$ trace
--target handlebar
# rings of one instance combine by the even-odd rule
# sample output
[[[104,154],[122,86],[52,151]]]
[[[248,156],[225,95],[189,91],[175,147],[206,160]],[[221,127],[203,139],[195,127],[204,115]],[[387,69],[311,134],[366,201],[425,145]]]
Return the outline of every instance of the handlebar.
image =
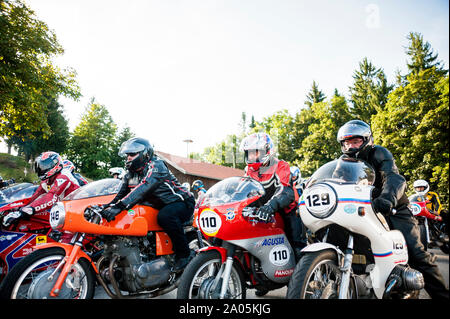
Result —
[[[104,209],[98,205],[93,205],[87,207],[84,212],[84,216],[88,221],[96,224],[100,224],[102,221],[103,220],[100,212]]]
[[[255,207],[244,207],[242,212],[242,216],[245,217],[256,217],[255,212],[256,214],[257,208]]]

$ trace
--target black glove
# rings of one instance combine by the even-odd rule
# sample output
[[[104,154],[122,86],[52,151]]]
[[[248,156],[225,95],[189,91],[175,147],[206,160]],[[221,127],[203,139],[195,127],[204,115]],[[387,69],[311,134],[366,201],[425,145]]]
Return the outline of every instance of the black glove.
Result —
[[[34,208],[32,207],[26,206],[28,207],[22,207],[17,211],[10,212],[9,214],[4,217],[2,222],[3,226],[7,227],[19,221],[22,217],[26,216],[30,216],[34,214]]]
[[[374,199],[373,202],[373,206],[376,212],[378,212],[384,215],[384,216],[388,216],[391,213],[393,206],[392,202],[383,198],[377,197],[379,198]]]
[[[122,210],[122,208],[117,206],[118,205],[113,205],[101,211],[101,215],[109,222],[115,219],[116,215],[118,215]]]
[[[261,220],[262,221],[268,222],[270,219],[274,214],[274,213],[273,209],[269,206],[263,205],[265,206],[260,207],[258,210],[255,215],[256,215],[257,219]]]

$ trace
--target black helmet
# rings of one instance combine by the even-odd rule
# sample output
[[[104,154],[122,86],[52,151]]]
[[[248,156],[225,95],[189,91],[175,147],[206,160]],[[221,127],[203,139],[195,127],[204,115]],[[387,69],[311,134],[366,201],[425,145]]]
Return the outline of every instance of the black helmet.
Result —
[[[343,153],[352,157],[360,157],[361,153],[364,149],[369,148],[373,145],[373,139],[371,130],[369,125],[363,121],[359,120],[351,120],[344,124],[339,130],[337,134],[337,140],[341,145],[341,149]],[[357,137],[363,139],[363,144],[358,148],[351,148],[346,151],[343,141]]]
[[[141,169],[149,162],[153,155],[153,148],[147,139],[140,138],[132,138],[122,143],[118,155],[122,157],[125,157],[130,154],[140,154],[132,160],[125,163],[125,167],[129,170],[133,172],[139,171]]]
[[[39,155],[35,161],[34,165],[34,169],[36,173],[41,180],[46,180],[53,176],[59,172],[63,169],[63,161],[61,157],[58,153],[51,151],[47,151]]]

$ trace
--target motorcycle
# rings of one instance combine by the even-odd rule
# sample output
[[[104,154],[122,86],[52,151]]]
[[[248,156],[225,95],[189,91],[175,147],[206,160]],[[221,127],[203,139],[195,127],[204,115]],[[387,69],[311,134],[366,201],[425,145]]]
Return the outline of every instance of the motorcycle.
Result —
[[[52,229],[49,222],[50,211],[46,210],[35,214],[28,218],[20,219],[18,223],[0,230],[0,283],[6,275],[20,260],[34,251],[39,246],[46,243],[62,241],[69,242],[72,236]],[[72,197],[87,197],[93,203],[104,203],[110,201],[114,197],[118,190],[120,181],[112,179],[106,179],[83,186],[67,196]],[[31,185],[15,192],[7,199],[11,202],[0,208],[0,216],[3,216],[10,212],[28,204],[38,185]],[[96,258],[101,249],[101,243],[95,238],[91,236],[87,236],[83,243],[92,258]]]
[[[302,250],[302,256],[291,277],[288,287],[287,298],[292,299],[343,299],[374,298],[383,299],[406,298],[417,298],[424,285],[423,275],[408,266],[408,255],[405,239],[400,231],[390,229],[383,215],[373,210],[371,197],[376,173],[368,164],[354,159],[342,157],[322,166],[313,174],[307,184],[299,203],[301,217],[303,222],[320,240],[309,245]]]
[[[261,291],[277,289],[286,285],[295,265],[295,259],[294,252],[284,232],[283,219],[277,214],[268,223],[258,221],[255,217],[256,210],[263,204],[261,200],[265,193],[263,186],[259,182],[247,177],[231,177],[217,183],[207,191],[198,211],[197,223],[204,237],[214,244],[200,249],[196,257],[188,264],[181,277],[177,292],[177,299],[244,299],[246,295],[246,287],[255,288]]]
[[[426,206],[429,201],[422,195],[418,194],[414,194],[409,197],[412,213],[417,219],[419,224],[421,241],[425,248],[426,251],[429,246],[438,246],[442,252],[449,254],[449,241],[447,225],[447,220],[439,215],[432,214]],[[446,215],[444,212],[442,215]]]
[[[93,182],[73,192],[61,202],[57,202],[51,209],[49,221],[54,230],[70,232],[74,235],[69,243],[54,242],[36,246],[34,251],[17,263],[0,285],[0,298],[7,299],[25,298],[36,299],[48,298],[69,299],[92,299],[96,282],[100,284],[111,298],[155,297],[175,290],[180,274],[173,271],[174,259],[171,240],[157,223],[157,210],[148,203],[137,204],[131,209],[121,212],[111,223],[104,220],[100,213],[103,209],[99,205],[109,203],[115,194],[109,197],[105,196],[95,198],[96,205],[92,205],[94,201],[90,196],[94,195],[86,187],[97,182]],[[103,241],[102,255],[96,261],[87,253],[82,244],[87,234],[93,235]]]
[[[23,204],[19,201],[30,198],[38,186],[31,183],[19,183],[0,190],[0,213],[4,211],[12,209],[17,206]],[[4,207],[13,202],[16,204],[10,207],[4,209]]]

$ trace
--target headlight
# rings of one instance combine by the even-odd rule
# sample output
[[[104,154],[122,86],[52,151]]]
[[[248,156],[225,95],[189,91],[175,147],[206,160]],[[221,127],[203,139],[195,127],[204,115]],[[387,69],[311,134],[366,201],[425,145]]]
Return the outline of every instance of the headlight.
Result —
[[[53,205],[53,206],[50,211],[50,215],[49,219],[50,225],[53,229],[61,229],[64,225],[66,212],[64,206],[62,202],[58,202]]]
[[[309,188],[304,189],[303,198],[307,209],[314,217],[323,219],[331,215],[334,211],[336,207],[337,201],[337,197],[336,193],[332,187],[326,184],[317,184]]]

